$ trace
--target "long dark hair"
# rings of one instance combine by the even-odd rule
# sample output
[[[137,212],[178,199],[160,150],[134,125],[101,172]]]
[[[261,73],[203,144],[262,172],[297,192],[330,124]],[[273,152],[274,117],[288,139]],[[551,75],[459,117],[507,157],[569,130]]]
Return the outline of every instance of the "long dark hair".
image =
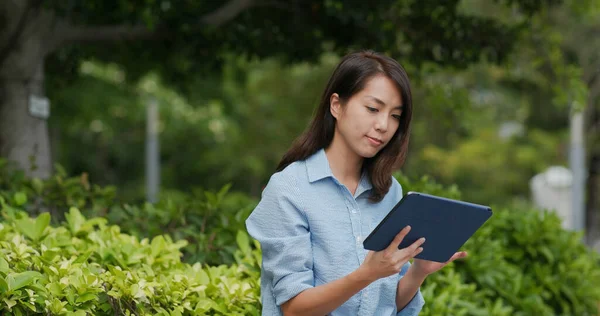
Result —
[[[370,200],[374,202],[381,201],[390,188],[392,172],[404,164],[408,147],[412,112],[412,98],[409,79],[405,70],[398,62],[391,58],[373,51],[362,51],[346,55],[336,67],[324,91],[313,119],[306,131],[296,139],[289,150],[285,153],[276,170],[280,171],[295,161],[304,160],[322,148],[327,148],[333,139],[336,121],[330,111],[330,98],[333,93],[337,93],[343,105],[355,94],[363,89],[368,80],[378,75],[384,75],[394,82],[401,96],[403,108],[398,129],[390,141],[376,156],[364,160],[362,168],[366,171],[373,187],[371,191]]]

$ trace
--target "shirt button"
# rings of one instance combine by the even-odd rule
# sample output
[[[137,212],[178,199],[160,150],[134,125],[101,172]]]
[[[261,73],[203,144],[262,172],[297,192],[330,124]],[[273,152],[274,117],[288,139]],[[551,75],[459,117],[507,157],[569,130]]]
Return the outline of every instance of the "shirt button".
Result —
[[[352,209],[351,212],[351,213],[355,213],[353,214],[357,213],[357,210],[356,209]]]
[[[360,236],[356,237],[357,244],[358,242],[359,244],[361,240],[361,236]]]

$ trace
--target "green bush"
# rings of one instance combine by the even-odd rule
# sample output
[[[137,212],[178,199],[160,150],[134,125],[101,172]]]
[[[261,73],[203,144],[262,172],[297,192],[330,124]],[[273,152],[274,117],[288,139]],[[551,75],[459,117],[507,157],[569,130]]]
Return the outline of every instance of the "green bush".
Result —
[[[88,213],[102,216],[108,213],[109,209],[115,202],[116,188],[112,186],[103,187],[90,183],[88,175],[84,173],[75,177],[68,177],[63,168],[57,166],[55,174],[47,180],[26,177],[22,171],[14,169],[14,165],[0,158],[0,195],[9,200],[16,196],[15,204],[34,216],[44,212],[50,212],[53,223],[57,224],[65,219],[63,215],[72,207],[76,207]]]
[[[48,180],[30,179],[24,176],[22,172],[11,172],[5,160],[0,159],[0,195],[8,199],[17,197],[16,204],[33,216],[46,212],[50,212],[54,225],[64,220],[64,214],[71,207],[78,207],[86,217],[106,217],[110,223],[121,227],[123,231],[141,238],[149,238],[166,233],[174,240],[184,239],[188,241],[187,245],[182,249],[184,262],[201,262],[211,265],[234,263],[235,237],[237,232],[246,228],[244,222],[256,204],[256,200],[242,193],[229,191],[230,185],[225,186],[218,193],[194,188],[190,194],[171,191],[162,192],[159,203],[151,204],[143,201],[133,202],[118,201],[116,197],[116,188],[112,186],[101,187],[90,183],[87,173],[70,178],[59,165],[56,173]]]
[[[90,185],[85,176],[69,178],[59,172],[51,180],[41,181],[6,172],[0,175],[0,204],[4,218],[0,225],[0,311],[16,314],[39,313],[55,315],[73,312],[101,315],[116,314],[159,314],[163,315],[222,314],[257,315],[260,310],[259,275],[260,251],[257,241],[249,242],[242,223],[257,202],[245,196],[228,192],[227,187],[219,192],[197,191],[190,194],[170,192],[156,205],[141,203],[123,204],[113,198],[114,188]],[[470,253],[468,258],[455,262],[428,278],[422,288],[426,302],[421,315],[596,315],[600,294],[600,258],[581,242],[581,234],[563,230],[558,217],[554,213],[521,206],[493,206],[494,216],[462,247]],[[405,191],[418,191],[459,199],[463,196],[457,187],[446,188],[425,177],[415,180],[396,174]],[[59,213],[59,218],[51,219],[49,212]],[[188,264],[180,259],[187,250]],[[211,234],[214,247],[209,249]]]
[[[530,209],[500,209],[495,212],[491,225],[486,225],[478,232],[476,237],[468,241],[465,247],[474,253],[471,259],[457,264],[457,270],[466,276],[466,282],[475,282],[479,287],[488,289],[491,297],[501,297],[515,309],[514,315],[597,315],[597,305],[600,299],[600,256],[582,242],[583,234],[562,230],[559,217],[553,212]]]
[[[180,262],[181,248],[185,246],[186,241],[173,242],[169,236],[163,235],[141,240],[133,236],[121,233],[118,226],[109,226],[103,218],[85,219],[75,207],[65,214],[66,221],[61,226],[51,227],[49,213],[43,213],[33,219],[10,204],[23,204],[22,197],[16,196],[8,202],[0,196],[0,204],[4,220],[0,225],[0,312],[16,315],[195,315],[203,314],[216,315],[259,315],[259,252],[252,249],[247,235],[243,231],[237,234],[239,249],[235,254],[238,264],[213,266],[204,266],[198,263],[192,265]]]
[[[584,234],[563,230],[559,218],[554,212],[521,207],[493,207],[493,215],[462,248],[470,253],[467,258],[453,263],[428,278],[422,289],[427,302],[421,315],[597,315],[600,298],[600,256],[581,241]],[[460,199],[462,193],[455,187],[446,189],[426,177],[412,182],[402,174],[396,174],[406,193],[412,190]]]
[[[229,185],[216,192],[197,190],[190,194],[184,194],[176,192],[166,192],[158,203],[154,204],[149,203],[114,205],[105,216],[110,222],[117,224],[125,231],[140,237],[150,237],[166,233],[176,240],[183,239],[188,241],[188,245],[182,249],[185,262],[202,262],[210,265],[225,264],[230,264],[234,262],[234,254],[237,249],[235,239],[238,231],[245,231],[245,220],[255,206],[256,202],[244,194],[229,192]]]

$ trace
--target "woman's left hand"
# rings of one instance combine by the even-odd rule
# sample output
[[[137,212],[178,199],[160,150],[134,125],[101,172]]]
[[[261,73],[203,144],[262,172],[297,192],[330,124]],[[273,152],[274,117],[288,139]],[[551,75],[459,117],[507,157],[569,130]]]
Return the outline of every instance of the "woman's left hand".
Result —
[[[443,263],[415,258],[413,263],[411,267],[413,269],[420,275],[426,276],[438,271],[449,263],[457,259],[463,258],[467,257],[467,252],[463,251],[459,252],[456,252],[448,261]]]

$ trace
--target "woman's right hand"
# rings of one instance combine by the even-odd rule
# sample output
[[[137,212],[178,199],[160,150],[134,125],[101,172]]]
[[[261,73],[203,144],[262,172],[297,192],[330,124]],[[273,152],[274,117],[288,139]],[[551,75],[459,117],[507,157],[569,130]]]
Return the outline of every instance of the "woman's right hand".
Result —
[[[420,246],[425,242],[425,238],[420,238],[411,245],[405,248],[401,249],[398,248],[403,239],[411,229],[410,226],[406,226],[393,240],[387,248],[377,252],[369,251],[364,261],[359,268],[371,281],[374,281],[400,272],[405,263],[420,253],[424,249]]]

